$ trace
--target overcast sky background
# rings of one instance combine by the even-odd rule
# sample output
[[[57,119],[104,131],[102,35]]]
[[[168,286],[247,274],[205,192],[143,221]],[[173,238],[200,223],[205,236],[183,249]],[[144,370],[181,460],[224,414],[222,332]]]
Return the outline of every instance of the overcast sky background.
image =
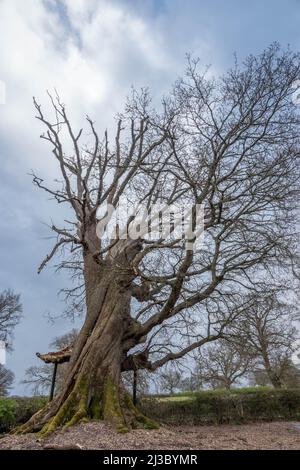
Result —
[[[39,139],[42,127],[34,118],[33,95],[47,108],[46,90],[57,89],[68,109],[75,127],[81,125],[87,113],[95,120],[99,131],[112,126],[114,114],[121,109],[131,85],[150,87],[156,101],[167,91],[174,80],[184,69],[186,52],[199,57],[204,65],[211,64],[213,74],[218,75],[232,65],[234,51],[240,60],[250,53],[258,53],[275,40],[285,46],[290,45],[295,50],[300,50],[300,0],[253,0],[249,2],[237,0],[0,0],[0,79],[6,84],[6,103],[0,105],[0,290],[11,288],[22,295],[24,317],[15,332],[14,351],[7,357],[7,365],[16,375],[13,394],[24,394],[29,392],[20,384],[26,368],[39,362],[35,355],[36,351],[45,352],[54,336],[67,332],[75,325],[61,318],[52,325],[46,314],[60,315],[65,307],[56,292],[69,281],[62,275],[56,275],[52,266],[37,276],[37,267],[51,247],[50,233],[45,224],[54,219],[63,217],[62,211],[42,193],[32,186],[29,174],[31,168],[50,181],[56,177],[56,167],[47,144]]]

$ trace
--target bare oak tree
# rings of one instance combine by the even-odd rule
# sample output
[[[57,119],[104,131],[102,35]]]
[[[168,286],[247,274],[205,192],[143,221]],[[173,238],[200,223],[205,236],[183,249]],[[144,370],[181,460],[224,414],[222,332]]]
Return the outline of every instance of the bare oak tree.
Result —
[[[36,396],[47,395],[51,387],[53,373],[52,368],[50,364],[43,364],[39,366],[31,366],[26,369],[24,379],[20,382],[23,384]]]
[[[263,297],[256,296],[256,300],[249,309],[239,319],[238,323],[233,329],[236,343],[243,347],[248,354],[257,357],[257,367],[265,371],[269,382],[276,388],[280,388],[285,385],[284,377],[285,371],[289,364],[289,359],[294,351],[296,341],[299,337],[299,332],[296,327],[297,309],[291,305],[281,300],[277,291],[278,290],[265,292]]]
[[[15,294],[12,290],[8,289],[0,293],[0,340],[7,342],[11,337],[13,331],[15,327],[19,322],[22,314],[22,307],[19,294]]]
[[[205,348],[200,354],[198,360],[201,365],[201,375],[203,383],[213,388],[224,388],[229,389],[234,385],[238,384],[241,378],[245,377],[253,369],[254,361],[254,357],[248,352],[246,348],[240,346],[239,344],[235,344],[226,340],[219,340],[218,342]]]
[[[273,359],[273,369],[276,375],[280,382],[281,386],[289,389],[300,388],[300,372],[299,363],[297,366],[288,355],[282,355],[279,353]],[[255,385],[266,386],[272,385],[269,375],[264,368],[260,369],[256,369],[253,374],[253,378],[252,380]]]
[[[32,391],[35,395],[43,395],[44,393],[49,394],[52,382],[53,370],[53,364],[44,363],[38,366],[31,366],[26,369],[24,378],[21,382]],[[78,331],[76,329],[72,329],[71,331],[55,338],[49,345],[51,349],[60,350],[67,347],[71,347],[74,343],[78,335]],[[59,364],[56,379],[55,392],[58,393],[62,389],[67,372],[67,363]]]
[[[180,390],[182,383],[182,372],[173,366],[168,365],[161,370],[158,374],[157,380],[160,390],[167,393],[171,395]]]
[[[35,99],[37,118],[45,128],[42,138],[50,145],[61,172],[61,182],[52,188],[34,173],[33,180],[36,186],[55,198],[58,203],[70,205],[74,218],[61,227],[51,225],[57,241],[39,268],[39,273],[60,251],[64,256],[58,267],[69,269],[78,282],[66,295],[85,308],[85,320],[74,347],[63,389],[55,399],[21,428],[20,432],[42,429],[44,435],[62,425],[69,426],[87,417],[100,418],[112,422],[122,431],[138,425],[150,426],[154,425],[134,407],[120,381],[121,372],[141,368],[153,371],[167,363],[221,337],[232,320],[244,310],[242,290],[261,288],[258,273],[261,268],[288,267],[290,253],[295,241],[295,215],[299,167],[299,113],[292,101],[293,85],[300,73],[299,56],[289,51],[284,52],[275,44],[257,57],[250,56],[242,65],[237,65],[220,79],[211,79],[201,72],[197,61],[189,59],[186,74],[163,101],[160,111],[152,110],[148,92],[134,93],[117,121],[115,138],[110,138],[107,132],[100,136],[92,119],[86,118],[92,143],[82,144],[85,131],[72,128],[64,103],[57,97],[50,97],[54,113],[48,117]],[[150,210],[157,203],[167,206],[175,203],[188,208],[203,203],[205,238],[201,249],[191,249],[196,237],[185,239],[161,235],[154,239],[142,235],[130,237],[135,217],[134,208],[140,202]],[[110,241],[97,238],[97,209],[108,203],[116,207],[122,195],[132,204],[132,216]],[[191,219],[195,230],[195,216]],[[125,230],[127,239],[121,237]]]
[[[7,396],[14,380],[14,374],[10,370],[6,368],[1,364],[0,365],[0,396]]]

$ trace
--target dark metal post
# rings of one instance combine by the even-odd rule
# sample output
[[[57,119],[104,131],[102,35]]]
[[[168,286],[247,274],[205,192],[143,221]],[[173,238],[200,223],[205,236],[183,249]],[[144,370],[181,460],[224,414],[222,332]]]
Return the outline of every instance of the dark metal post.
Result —
[[[137,370],[134,370],[133,373],[133,404],[136,405],[137,403]]]
[[[52,378],[51,388],[50,392],[49,401],[52,401],[54,395],[55,385],[57,371],[57,367],[58,365],[56,361],[54,364],[54,366]]]

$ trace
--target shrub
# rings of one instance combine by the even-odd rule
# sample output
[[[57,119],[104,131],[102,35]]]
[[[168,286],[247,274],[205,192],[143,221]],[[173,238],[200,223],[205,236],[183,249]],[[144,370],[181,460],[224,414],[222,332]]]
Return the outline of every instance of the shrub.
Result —
[[[22,424],[26,422],[31,416],[43,407],[44,407],[48,400],[46,397],[19,397],[15,398],[16,403],[15,416],[16,424]]]
[[[15,413],[16,403],[14,400],[5,398],[0,398],[0,432],[4,432],[11,428],[14,425],[15,421]]]
[[[13,428],[19,425],[24,423],[36,412],[44,406],[47,402],[47,398],[43,397],[17,397],[9,398],[3,397],[5,398],[0,398],[0,433],[9,432]]]
[[[202,391],[193,393],[179,394],[175,396],[168,397],[164,396],[144,398],[141,403],[142,411],[150,417],[165,423],[180,424],[201,424],[242,423],[252,421],[295,420],[300,419],[300,390],[276,390],[265,387],[260,388],[238,389],[230,391],[226,390],[206,391]]]

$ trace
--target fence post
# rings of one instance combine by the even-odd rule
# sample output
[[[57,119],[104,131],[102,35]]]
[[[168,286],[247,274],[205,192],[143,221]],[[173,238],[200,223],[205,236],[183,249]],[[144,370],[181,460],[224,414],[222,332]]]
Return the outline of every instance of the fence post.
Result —
[[[51,389],[50,391],[49,402],[52,401],[54,395],[55,385],[57,371],[57,367],[58,365],[56,361],[54,364],[54,366],[52,378]]]

